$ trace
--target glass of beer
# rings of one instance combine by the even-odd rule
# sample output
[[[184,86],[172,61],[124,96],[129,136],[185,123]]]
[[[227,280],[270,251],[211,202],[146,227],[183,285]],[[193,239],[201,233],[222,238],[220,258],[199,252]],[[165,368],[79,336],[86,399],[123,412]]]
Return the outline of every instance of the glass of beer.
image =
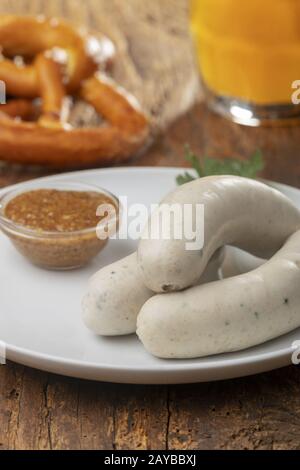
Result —
[[[297,122],[300,112],[300,0],[191,0],[191,24],[207,101],[210,108],[238,123],[255,126],[265,124]]]

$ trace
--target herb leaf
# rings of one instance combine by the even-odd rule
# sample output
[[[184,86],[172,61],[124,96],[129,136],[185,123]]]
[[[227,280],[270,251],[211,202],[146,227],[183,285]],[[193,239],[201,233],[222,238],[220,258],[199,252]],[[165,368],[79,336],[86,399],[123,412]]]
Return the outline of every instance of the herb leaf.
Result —
[[[262,153],[258,150],[252,154],[249,160],[244,161],[235,159],[221,159],[206,157],[204,157],[201,163],[198,157],[191,150],[188,145],[185,148],[185,157],[188,162],[190,162],[192,167],[196,172],[199,178],[212,175],[230,175],[241,176],[251,178],[255,178],[259,172],[264,169],[264,162]],[[176,180],[178,185],[182,185],[198,178],[187,171],[185,173],[178,176]]]

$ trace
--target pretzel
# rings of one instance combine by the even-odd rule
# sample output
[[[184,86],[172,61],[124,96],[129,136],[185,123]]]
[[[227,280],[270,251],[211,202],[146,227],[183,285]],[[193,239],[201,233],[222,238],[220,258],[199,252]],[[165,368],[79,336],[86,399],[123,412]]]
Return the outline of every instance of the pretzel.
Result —
[[[31,102],[27,100],[17,99],[19,100],[11,100],[9,103],[1,105],[1,111],[13,118],[19,117],[21,119],[29,119],[33,117],[34,117],[36,111],[35,108]]]
[[[77,31],[64,21],[55,19],[49,20],[42,17],[34,17],[3,15],[0,18],[0,43],[4,57],[13,58],[20,55],[27,59],[31,59],[46,51],[51,51],[55,55],[65,56],[64,50],[67,54],[67,91],[74,94],[84,78],[88,78],[97,68],[100,63],[112,60],[113,50],[112,44],[107,38],[103,37],[97,42],[95,38],[85,33]],[[4,59],[0,66],[0,79],[6,83],[7,91],[10,95],[32,98],[39,96],[39,89],[35,66],[21,66],[10,61]]]
[[[105,38],[98,42],[86,33],[79,32],[63,21],[29,17],[19,17],[6,15],[0,17],[0,42],[4,59],[0,61],[0,79],[5,82],[8,94],[18,99],[14,99],[6,105],[0,106],[0,158],[20,163],[41,164],[58,167],[85,166],[114,163],[125,159],[138,150],[148,137],[148,122],[134,99],[99,70],[104,69],[112,60],[112,43]],[[104,126],[87,128],[73,128],[67,121],[65,103],[67,95],[73,95],[89,103],[107,121]],[[42,99],[36,123],[31,120],[37,114],[33,100],[37,98]],[[18,64],[21,55],[23,62]]]

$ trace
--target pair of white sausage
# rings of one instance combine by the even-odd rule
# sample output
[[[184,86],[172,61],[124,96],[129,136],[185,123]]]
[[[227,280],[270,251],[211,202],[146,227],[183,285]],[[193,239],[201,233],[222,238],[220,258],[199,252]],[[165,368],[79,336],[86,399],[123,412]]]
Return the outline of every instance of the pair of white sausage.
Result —
[[[131,334],[136,332],[137,317],[143,305],[155,294],[151,290],[146,287],[142,281],[137,260],[137,252],[110,265],[103,268],[91,278],[88,290],[83,300],[83,318],[84,322],[89,329],[98,335],[107,336],[115,336]],[[199,282],[206,283],[214,281],[218,279],[218,271],[223,259],[223,252],[218,253],[212,259],[208,265]]]
[[[160,239],[149,238],[141,239],[138,250],[138,259],[144,284],[154,292],[178,291],[196,284],[213,253],[220,247],[226,245],[232,245],[264,259],[268,259],[276,253],[291,234],[300,228],[300,213],[285,196],[278,191],[258,181],[232,176],[213,176],[194,181],[178,188],[166,197],[163,202],[162,217],[167,217],[168,206],[178,203],[183,209],[185,204],[195,205],[201,203],[204,207],[204,248],[199,251],[186,251],[187,239]],[[154,233],[160,220],[154,213],[149,220],[149,224]],[[148,226],[144,231],[148,233]]]
[[[191,288],[183,292],[156,295],[143,306],[138,317],[137,333],[145,348],[152,354],[161,358],[192,358],[245,349],[277,337],[300,326],[300,230],[291,237],[277,254],[262,266],[248,273],[208,284]]]
[[[256,181],[230,176],[219,176],[200,179],[179,188],[164,199],[164,204],[204,204],[204,248],[197,251],[186,251],[186,240],[142,239],[139,244],[138,258],[134,255],[99,272],[91,282],[89,291],[84,301],[84,320],[88,327],[98,334],[124,334],[134,332],[137,314],[139,310],[137,333],[147,350],[158,357],[169,358],[186,358],[197,357],[245,348],[282,334],[300,325],[300,313],[296,315],[298,272],[300,245],[299,234],[293,236],[284,248],[267,264],[250,273],[238,277],[191,288],[185,291],[153,296],[153,292],[177,291],[196,285],[212,257],[220,247],[229,243],[266,259],[275,254],[292,234],[300,228],[300,213],[285,196],[270,187]],[[283,306],[287,314],[280,318]],[[149,220],[155,223],[155,215]]]

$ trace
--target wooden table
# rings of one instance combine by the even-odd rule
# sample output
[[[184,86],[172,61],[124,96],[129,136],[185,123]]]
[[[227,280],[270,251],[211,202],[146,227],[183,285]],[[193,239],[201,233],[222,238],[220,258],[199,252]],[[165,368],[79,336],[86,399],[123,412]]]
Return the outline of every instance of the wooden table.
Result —
[[[134,386],[95,383],[60,377],[10,363],[0,368],[0,449],[247,449],[300,449],[300,382],[299,369],[295,366],[253,377],[217,383],[175,386]],[[187,30],[187,0],[176,0],[143,2],[137,0],[17,0],[1,0],[1,11],[44,13],[51,15],[66,16],[109,34],[116,43],[120,52],[117,62],[116,77],[137,94],[152,114],[153,121],[158,125],[169,120],[179,110],[183,111],[193,97],[184,87],[192,88],[193,67]],[[129,163],[133,165],[184,165],[183,148],[186,142],[200,155],[248,157],[255,149],[261,148],[268,163],[263,176],[300,187],[300,129],[252,129],[234,125],[212,114],[201,103],[172,125],[144,156]],[[50,172],[20,167],[0,166],[0,187]],[[168,110],[165,103],[174,103]]]
[[[270,449],[300,449],[300,370],[294,366],[252,377],[206,384],[171,386],[137,386],[96,383],[61,377],[30,369],[11,363],[0,368],[0,449]],[[264,153],[267,165],[263,176],[300,187],[300,128],[262,129],[246,128],[231,123],[209,112],[201,103],[172,125],[166,134],[160,138],[144,156],[130,164],[147,165],[184,165],[183,146],[188,142],[199,155],[248,157],[255,148],[260,148]],[[1,170],[0,182],[1,186],[39,174],[20,168],[6,167]]]

